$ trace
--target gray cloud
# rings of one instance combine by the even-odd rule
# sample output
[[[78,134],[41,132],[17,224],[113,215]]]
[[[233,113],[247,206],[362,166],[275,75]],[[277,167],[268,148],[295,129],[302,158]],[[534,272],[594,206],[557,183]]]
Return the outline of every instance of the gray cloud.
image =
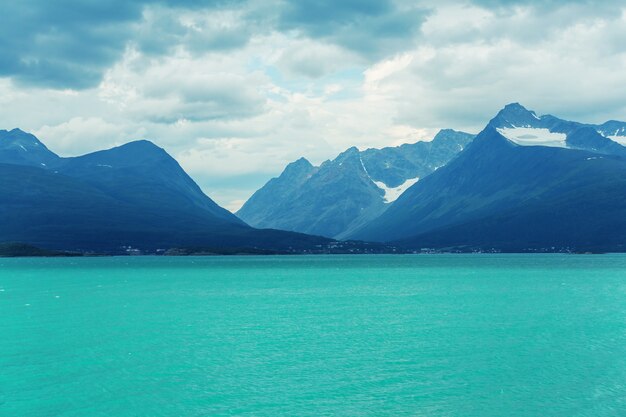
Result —
[[[331,0],[293,0],[285,3],[279,16],[278,27],[282,30],[294,30],[312,38],[323,39],[373,58],[379,58],[383,55],[393,53],[403,49],[412,44],[414,36],[419,30],[421,24],[429,13],[428,9],[420,7],[400,7],[390,0],[347,0],[338,2]]]
[[[115,0],[103,1],[81,0],[24,0],[5,3],[0,24],[0,76],[10,77],[18,83],[45,87],[83,89],[97,85],[105,69],[120,58],[129,42],[146,53],[157,55],[166,54],[181,46],[193,53],[201,53],[211,50],[226,50],[243,47],[252,36],[277,30],[296,33],[308,38],[320,40],[351,50],[370,60],[376,60],[414,46],[423,22],[432,12],[432,4],[398,0],[275,0],[268,3],[251,0]],[[492,10],[496,13],[509,13],[512,8],[523,6],[550,14],[550,24],[532,31],[518,27],[496,27],[492,34],[456,28],[450,36],[460,36],[466,40],[481,36],[486,39],[502,36],[527,36],[531,39],[541,38],[541,34],[577,19],[620,14],[621,1],[594,2],[587,0],[560,1],[552,0],[472,0],[467,3],[443,0],[439,5],[470,4]],[[183,24],[179,14],[192,10],[195,15],[214,10],[232,12],[231,21],[198,19],[196,26]],[[303,73],[313,75],[323,73],[318,67],[304,68]]]
[[[245,34],[224,32],[206,36],[189,37],[189,30],[170,20],[168,25],[157,32],[148,30],[153,39],[166,38],[157,42],[150,43],[145,35],[142,43],[141,30],[137,33],[146,6],[165,6],[192,9],[232,7],[242,2],[234,1],[138,1],[116,0],[101,1],[83,0],[26,0],[11,2],[4,2],[0,24],[0,76],[10,77],[20,84],[57,88],[83,89],[97,85],[106,69],[121,57],[129,41],[138,38],[142,47],[155,52],[167,52],[167,40],[174,43],[188,40],[192,48],[210,48],[221,49],[240,46],[245,42]],[[165,23],[163,19],[157,23]]]
[[[268,4],[239,0],[222,1],[126,0],[93,1],[89,0],[26,0],[5,4],[0,30],[0,46],[3,52],[0,62],[0,76],[7,76],[22,84],[56,88],[83,89],[97,85],[105,69],[120,58],[129,43],[147,53],[158,55],[170,53],[175,48],[182,46],[192,53],[200,53],[210,50],[227,50],[244,46],[251,36],[276,30],[297,32],[306,37],[322,39],[376,59],[410,45],[426,14],[424,9],[400,7],[388,0],[348,0],[337,2],[326,0],[277,0]],[[179,19],[181,14],[191,10],[197,17],[207,10],[232,12],[231,21],[197,19],[196,25],[187,25]]]
[[[208,51],[216,51],[236,49],[245,46],[252,35],[261,31],[254,21],[250,21],[243,10],[235,9],[222,9],[216,13],[208,13],[204,11],[194,11],[178,8],[150,7],[144,11],[143,18],[131,43],[146,54],[161,55],[171,53],[174,49],[182,46],[191,53],[202,53]]]
[[[50,2],[28,0],[17,2],[5,2],[2,12],[3,20],[0,24],[0,46],[2,53],[0,60],[0,74],[11,77],[20,83],[59,88],[83,88],[93,85],[99,81],[103,69],[119,57],[125,42],[132,32],[128,24],[140,16],[141,8],[136,2],[114,1],[105,2],[65,0]]]

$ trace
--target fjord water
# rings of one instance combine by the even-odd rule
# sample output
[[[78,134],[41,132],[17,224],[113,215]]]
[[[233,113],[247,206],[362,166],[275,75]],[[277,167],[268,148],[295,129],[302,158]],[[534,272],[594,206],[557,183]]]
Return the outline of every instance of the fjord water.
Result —
[[[0,416],[124,416],[305,415],[524,416],[626,416],[626,255],[418,255],[414,256],[303,256],[259,257],[0,259]]]

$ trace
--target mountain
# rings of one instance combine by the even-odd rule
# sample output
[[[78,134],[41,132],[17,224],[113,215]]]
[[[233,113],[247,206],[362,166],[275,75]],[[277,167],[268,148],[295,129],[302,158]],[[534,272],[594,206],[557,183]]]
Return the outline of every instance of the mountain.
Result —
[[[207,197],[172,157],[162,149],[147,141],[132,142],[122,146],[73,158],[61,158],[48,151],[33,135],[12,131],[3,135],[0,151],[0,217],[0,241],[25,243],[46,249],[86,252],[122,253],[131,247],[151,253],[157,250],[176,247],[255,248],[285,251],[316,248],[329,243],[328,239],[283,231],[254,229]],[[16,147],[25,153],[16,154]]]
[[[600,134],[622,144],[626,144],[626,122],[613,120],[605,122],[601,125],[596,126],[596,128]]]
[[[73,158],[64,158],[56,168],[59,173],[78,179],[103,191],[119,200],[139,206],[158,203],[161,209],[194,210],[198,209],[208,212],[216,218],[235,224],[245,224],[239,218],[219,206],[202,192],[198,186],[166,151],[145,140],[128,143],[118,147]]]
[[[57,155],[52,152],[33,135],[25,132],[19,129],[14,129],[10,131],[4,130],[0,130],[0,163],[4,163],[45,167],[55,165],[60,159]]]
[[[289,181],[292,164],[276,179],[271,181],[253,195],[236,215],[257,227],[266,227],[327,236],[335,236],[342,232],[352,223],[362,218],[373,218],[384,209],[383,191],[374,184],[363,167],[359,151],[355,148],[350,148],[332,161],[327,161],[319,167],[307,170],[308,174],[299,176],[295,187]],[[285,186],[273,191],[273,184],[286,184]]]
[[[266,223],[265,219],[270,216],[269,211],[280,201],[288,201],[290,195],[296,193],[310,177],[320,169],[312,165],[306,158],[301,158],[289,164],[288,164],[280,176],[269,181],[247,201],[237,214],[241,218],[250,224],[259,227],[263,227]]]
[[[451,130],[441,130],[432,141],[385,148],[360,151],[354,146],[316,168],[303,158],[288,165],[280,176],[272,179],[254,194],[236,214],[246,222],[256,227],[280,229],[339,238],[362,226],[384,212],[391,203],[406,189],[448,162],[472,140],[473,135]]]
[[[518,103],[513,103],[506,106],[489,122],[489,126],[495,128],[505,137],[521,146],[548,146],[588,150],[595,152],[624,155],[625,148],[619,143],[626,143],[626,122],[610,121],[600,125],[587,124],[564,120],[551,115],[538,116],[535,112],[527,109]]]
[[[510,251],[569,249],[576,250],[626,250],[626,160],[619,156],[554,146],[521,146],[504,137],[491,122],[458,157],[409,189],[382,215],[352,235],[352,238],[379,241],[392,241],[411,248],[441,248],[467,250],[492,248]],[[586,138],[573,135],[572,143],[586,142]],[[589,134],[578,126],[574,131],[581,135]],[[512,125],[529,119],[515,119]]]
[[[573,131],[566,136],[566,141],[567,147],[574,149],[580,149],[610,155],[626,156],[626,147],[600,134],[597,129],[590,126],[584,126]]]

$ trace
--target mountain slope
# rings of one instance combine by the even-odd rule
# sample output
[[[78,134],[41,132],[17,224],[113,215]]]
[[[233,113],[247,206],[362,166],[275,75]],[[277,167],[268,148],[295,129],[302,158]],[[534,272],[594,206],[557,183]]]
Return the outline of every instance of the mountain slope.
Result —
[[[345,230],[346,226],[362,215],[372,212],[371,216],[375,216],[381,212],[384,206],[382,197],[383,193],[371,180],[364,169],[357,148],[350,148],[332,161],[327,161],[318,168],[313,175],[281,199],[273,193],[270,198],[274,198],[276,203],[265,209],[268,216],[254,224],[258,227],[268,227],[299,231],[304,233],[334,236]],[[238,214],[255,211],[255,206],[246,204]],[[286,173],[279,177],[279,181],[283,180]]]
[[[382,241],[399,241],[409,247],[493,247],[517,250],[567,245],[583,249],[606,242],[616,245],[623,240],[626,222],[626,164],[623,158],[584,151],[542,146],[519,146],[506,139],[489,125],[462,154],[454,160],[405,192],[385,213],[351,237],[360,239]]]
[[[170,207],[181,210],[198,208],[205,210],[217,218],[236,224],[244,224],[239,218],[219,206],[202,192],[196,184],[167,152],[148,141],[143,140],[128,143],[118,147],[73,158],[64,158],[56,169],[59,173],[77,178],[102,190],[120,200],[140,206],[147,203],[157,205],[163,209]]]
[[[32,134],[29,134],[19,129],[14,129],[10,131],[4,130],[0,130],[0,163],[48,167],[55,165],[60,159],[57,155],[52,152]]]
[[[626,145],[626,122],[618,121],[614,120],[610,120],[600,125],[596,126],[598,132],[604,136],[609,138],[623,145]]]
[[[215,204],[164,150],[147,141],[137,141],[115,148],[74,158],[56,158],[50,167],[41,162],[50,156],[41,152],[42,160],[33,156],[28,159],[9,159],[10,163],[0,163],[0,174],[3,179],[0,183],[0,241],[26,243],[49,249],[122,253],[128,245],[149,252],[173,247],[190,246],[223,248],[242,247],[284,250],[311,248],[328,243],[328,239],[274,230],[257,230],[247,225],[231,213]],[[7,159],[14,147],[7,146],[10,152],[0,151],[0,155]]]
[[[595,128],[587,126],[588,127],[582,127],[573,131],[567,135],[566,142],[569,148],[576,149],[588,150],[593,152],[611,155],[626,156],[626,147],[600,134]]]
[[[412,144],[406,144],[396,147],[388,147],[380,149],[370,148],[360,153],[365,167],[372,179],[390,188],[398,187],[409,179],[423,178],[441,166],[445,165],[448,161],[470,143],[474,135],[449,129],[443,129],[436,134],[432,141],[423,141]]]
[[[306,158],[301,158],[289,164],[278,178],[273,178],[260,189],[256,191],[237,213],[238,217],[245,220],[247,223],[261,227],[269,227],[272,225],[267,220],[277,215],[272,212],[277,209],[277,203],[288,200],[289,196],[297,192],[308,179],[320,169],[312,165]]]
[[[319,167],[314,167],[307,161],[302,159],[289,165],[279,177],[271,180],[251,197],[236,215],[255,227],[268,227],[340,238],[379,215],[407,188],[449,161],[471,141],[474,135],[443,129],[432,141],[379,149],[370,149],[360,152],[354,147],[347,150],[331,161],[326,161]]]

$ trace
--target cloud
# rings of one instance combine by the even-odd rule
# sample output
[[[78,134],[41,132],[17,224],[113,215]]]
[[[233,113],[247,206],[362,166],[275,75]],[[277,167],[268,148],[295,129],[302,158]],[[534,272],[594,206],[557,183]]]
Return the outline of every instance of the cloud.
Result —
[[[508,9],[521,6],[529,6],[541,10],[551,10],[567,8],[573,6],[582,6],[593,12],[603,11],[610,9],[619,9],[619,1],[606,1],[601,4],[595,1],[589,0],[471,0],[471,3],[478,6],[486,8],[501,8]]]
[[[108,71],[100,87],[100,96],[109,102],[116,104],[131,116],[138,120],[162,123],[174,123],[178,121],[202,121],[216,119],[238,119],[251,117],[263,111],[266,100],[261,91],[268,82],[267,77],[260,72],[248,72],[241,68],[236,57],[205,55],[197,57],[184,53],[180,53],[155,59],[130,50],[125,59]]]
[[[282,50],[276,64],[278,68],[288,75],[301,76],[315,79],[322,77],[340,69],[348,64],[354,64],[362,61],[353,53],[335,45],[313,41],[309,39],[299,39],[291,42],[289,46]]]
[[[258,33],[260,27],[246,17],[246,10],[229,8],[201,10],[192,10],[181,8],[168,8],[160,6],[152,6],[144,9],[142,20],[137,25],[136,36],[132,39],[131,44],[144,53],[155,55],[162,55],[172,53],[181,48],[193,53],[201,53],[209,51],[226,51],[242,47],[246,45],[253,33]]]
[[[322,39],[371,58],[379,58],[385,54],[392,53],[412,44],[421,24],[429,12],[428,8],[409,5],[399,5],[389,0],[347,0],[338,2],[330,0],[293,0],[285,3],[279,15],[277,28],[281,30],[293,31],[314,39]]]
[[[227,11],[217,15],[208,15],[211,10],[239,6],[242,2],[230,1],[165,1],[151,0],[137,1],[115,0],[104,1],[72,0],[60,0],[52,2],[44,0],[5,2],[2,12],[7,17],[0,26],[0,48],[3,52],[0,61],[0,76],[9,76],[18,83],[25,85],[58,88],[84,89],[96,86],[107,68],[122,57],[130,41],[149,51],[163,54],[176,45],[185,44],[190,50],[229,49],[245,44],[248,34],[243,25],[236,21],[234,14]]]
[[[129,141],[130,138],[140,139],[146,134],[145,130],[140,128],[134,132],[126,130],[124,126],[122,126],[110,123],[100,118],[90,118],[74,117],[68,121],[54,126],[45,125],[32,133],[41,138],[45,138],[46,145],[52,150],[63,156],[77,156],[98,149],[105,149],[120,145]]]
[[[125,42],[131,34],[129,23],[140,17],[141,7],[137,2],[117,1],[100,2],[68,0],[61,0],[56,2],[33,1],[5,2],[2,13],[6,17],[0,27],[0,47],[3,53],[0,62],[0,74],[13,77],[18,83],[59,88],[84,88],[98,84],[102,70],[120,57]]]
[[[249,0],[179,1],[154,0],[93,2],[86,0],[26,0],[5,5],[6,22],[0,25],[0,106],[0,128],[19,127],[34,132],[61,155],[75,155],[142,138],[152,140],[176,157],[212,198],[229,207],[236,207],[262,183],[278,174],[288,162],[303,156],[318,164],[352,145],[362,148],[387,146],[427,139],[442,127],[478,131],[505,103],[517,101],[539,112],[589,122],[626,118],[626,74],[626,10],[622,2],[469,0],[465,1],[386,0],[376,1]]]
[[[390,101],[398,110],[397,121],[418,126],[448,126],[462,128],[477,129],[506,102],[519,101],[542,112],[552,112],[564,117],[578,118],[582,121],[597,122],[610,118],[625,118],[623,99],[626,95],[626,73],[615,70],[626,63],[626,13],[622,12],[608,18],[601,19],[580,15],[578,20],[563,22],[555,31],[551,25],[554,15],[516,11],[505,17],[482,10],[469,13],[482,16],[471,30],[475,32],[473,36],[459,37],[451,36],[443,42],[439,36],[429,37],[429,28],[438,26],[430,21],[424,25],[426,38],[433,41],[407,53],[415,56],[408,69],[388,78],[381,86]],[[464,17],[459,17],[458,9],[441,9],[431,17],[436,22],[447,19],[463,22]],[[531,33],[537,27],[546,27],[541,37],[523,37],[518,32],[525,25]],[[495,36],[494,31],[502,34]]]
[[[0,47],[3,52],[0,62],[0,76],[8,76],[18,83],[25,85],[59,88],[84,89],[96,86],[107,69],[122,57],[128,46],[132,46],[147,54],[164,55],[181,48],[193,53],[237,49],[245,46],[252,36],[281,30],[301,32],[303,36],[315,39],[322,38],[338,45],[367,55],[378,56],[405,40],[409,41],[418,26],[422,13],[415,10],[400,10],[389,1],[275,1],[268,4],[252,1],[169,1],[149,0],[137,1],[115,0],[100,2],[81,0],[61,0],[54,2],[38,0],[5,3],[3,14],[11,17],[0,24]],[[320,71],[309,67],[308,74]]]

